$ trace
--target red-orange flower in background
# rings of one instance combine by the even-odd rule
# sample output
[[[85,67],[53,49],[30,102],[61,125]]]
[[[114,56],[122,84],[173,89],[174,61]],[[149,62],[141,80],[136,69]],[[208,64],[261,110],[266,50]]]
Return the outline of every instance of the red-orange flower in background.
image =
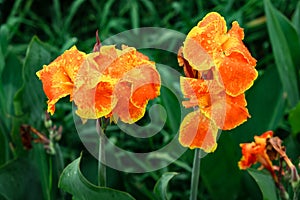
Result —
[[[102,117],[114,117],[114,119],[120,118],[123,122],[132,123],[143,117],[148,101],[157,97],[160,92],[160,77],[155,67],[155,62],[149,61],[148,57],[138,52],[135,48],[122,46],[122,50],[116,49],[115,46],[99,46],[99,51],[88,54],[79,51],[74,47],[67,51],[37,73],[37,76],[43,81],[43,88],[48,98],[48,112],[53,114],[55,110],[55,103],[61,98],[70,95],[70,99],[73,100],[77,107],[76,113],[83,119],[96,119]]]
[[[273,136],[273,132],[272,131],[268,131],[259,136],[255,136],[254,138],[255,142],[247,143],[240,144],[240,145],[242,149],[242,157],[238,164],[239,168],[242,169],[246,169],[248,168],[252,165],[258,162],[271,173],[273,177],[276,177],[273,165],[272,164],[271,160],[268,154],[267,141]]]
[[[152,99],[158,96],[160,92],[160,77],[155,67],[155,62],[149,61],[148,57],[138,52],[135,48],[123,46],[121,50],[115,48],[115,46],[102,46],[99,52],[95,52],[88,55],[87,58],[80,69],[75,82],[76,86],[74,97],[74,101],[78,108],[76,112],[80,117],[88,119],[94,119],[106,116],[112,116],[115,118],[120,118],[123,122],[132,123],[140,119],[144,114],[148,100]],[[89,98],[84,98],[88,96]]]
[[[300,179],[296,168],[288,157],[286,153],[285,148],[282,144],[282,140],[279,137],[273,136],[273,131],[268,131],[259,136],[254,136],[254,142],[248,143],[244,143],[240,144],[242,151],[242,157],[238,164],[239,168],[244,170],[249,168],[256,163],[260,163],[261,165],[260,169],[264,168],[269,171],[274,181],[276,186],[279,188],[281,196],[288,196],[283,184],[280,182],[288,179],[292,186],[295,192],[299,185]],[[272,160],[279,160],[278,166],[272,164]],[[281,177],[287,173],[288,172],[287,176],[284,178]],[[284,165],[288,170],[284,171]],[[286,165],[283,164],[284,161]]]
[[[179,65],[183,67],[186,77],[181,77],[180,82],[182,93],[187,100],[182,103],[187,108],[193,107],[195,111],[190,115],[187,115],[182,122],[180,129],[179,140],[182,145],[191,148],[200,148],[207,152],[211,152],[215,150],[217,145],[216,140],[218,129],[227,130],[232,129],[246,121],[250,116],[246,107],[247,103],[245,97],[244,92],[252,86],[253,82],[257,77],[257,72],[255,69],[256,61],[245,46],[242,41],[244,37],[243,29],[239,27],[237,22],[232,22],[232,27],[227,33],[226,23],[223,17],[215,12],[211,12],[204,17],[188,34],[183,45],[178,52],[178,59]],[[194,118],[199,120],[190,121],[191,115],[195,115]],[[190,126],[189,123],[195,123],[196,125]],[[193,131],[191,127],[194,127]]]
[[[54,115],[55,109],[55,105],[58,100],[66,96],[70,95],[70,99],[72,102],[73,97],[74,83],[78,70],[83,62],[86,56],[84,52],[79,51],[74,45],[71,49],[67,50],[61,55],[48,65],[44,65],[42,70],[38,71],[36,74],[43,83],[43,89],[45,93],[48,98],[48,112]]]

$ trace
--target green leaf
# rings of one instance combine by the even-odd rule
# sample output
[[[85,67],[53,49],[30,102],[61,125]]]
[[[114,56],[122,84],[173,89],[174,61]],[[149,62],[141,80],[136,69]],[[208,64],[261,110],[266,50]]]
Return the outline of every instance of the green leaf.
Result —
[[[300,0],[298,3],[295,11],[292,18],[292,22],[294,26],[295,27],[298,34],[298,38],[300,38]]]
[[[41,116],[43,115],[46,102],[45,93],[44,95],[42,84],[36,75],[36,72],[40,70],[44,64],[48,64],[51,58],[50,53],[47,48],[37,37],[33,37],[28,47],[23,68],[23,85],[14,97],[15,113],[18,116],[30,113],[30,123],[33,124],[41,121]]]
[[[82,2],[83,4],[85,0],[76,0],[75,2],[74,0],[70,7],[68,16],[67,16],[65,21],[65,25],[67,29],[70,27],[71,23],[72,20],[75,15],[82,4]]]
[[[130,5],[130,13],[132,28],[138,28],[139,26],[139,18],[140,20],[139,14],[139,10],[137,1],[133,0],[131,0]]]
[[[0,168],[0,199],[12,200],[21,199],[27,200],[36,199],[43,199],[41,193],[41,189],[38,178],[36,174],[36,169],[33,165],[30,159],[18,159],[12,161],[5,165]]]
[[[296,31],[287,18],[278,11],[273,7],[269,0],[264,0],[265,9],[267,20],[267,25],[270,38],[274,55],[277,68],[281,81],[283,85],[284,92],[286,92],[289,104],[293,107],[296,105],[299,99],[298,80],[298,73],[296,73],[296,68],[300,63],[299,53],[300,51],[300,45],[298,36]]]
[[[183,96],[181,94],[179,83],[179,75],[174,73],[175,74],[170,75],[170,71],[165,67],[157,64],[157,68],[160,74],[162,82],[163,82],[163,87],[161,87],[161,94],[160,96],[162,103],[166,110],[167,114],[167,123],[166,121],[167,126],[171,129],[170,133],[176,133],[179,129],[180,122],[181,120],[180,115],[174,114],[175,113],[181,113],[181,100],[176,98]]]
[[[95,199],[126,200],[133,200],[134,198],[130,195],[127,193],[109,188],[105,187],[100,187],[96,186],[91,183],[85,178],[80,170],[80,163],[81,157],[79,157],[66,167],[62,173],[59,182],[59,187],[65,191],[73,195],[73,199],[77,199],[80,200],[84,199],[88,200],[91,199]]]
[[[291,126],[292,132],[295,136],[300,133],[300,122],[299,124],[300,116],[300,102],[298,102],[298,103],[289,113],[289,115],[288,120]]]
[[[274,182],[270,174],[265,173],[265,172],[253,169],[248,169],[249,174],[252,176],[258,185],[262,193],[263,197],[264,200],[277,200],[276,190]]]
[[[237,159],[235,150],[238,148],[233,148],[235,145],[232,140],[230,135],[226,133],[221,133],[220,139],[218,141],[218,146],[217,150],[213,153],[209,154],[205,157],[201,159],[201,166],[200,175],[203,181],[204,182],[200,182],[200,188],[202,183],[204,184],[212,198],[217,200],[222,199],[235,199],[239,192],[241,188],[241,176],[242,174],[237,165]]]
[[[0,126],[0,166],[1,166],[7,161],[9,156],[9,152],[8,152],[9,150],[8,143],[7,139],[4,134]],[[1,123],[0,125],[1,127]]]
[[[162,175],[162,176],[157,182],[155,185],[154,189],[154,193],[156,194],[158,198],[162,200],[166,200],[168,199],[167,194],[167,187],[169,182],[174,176],[178,174],[179,173],[173,172],[167,172]]]

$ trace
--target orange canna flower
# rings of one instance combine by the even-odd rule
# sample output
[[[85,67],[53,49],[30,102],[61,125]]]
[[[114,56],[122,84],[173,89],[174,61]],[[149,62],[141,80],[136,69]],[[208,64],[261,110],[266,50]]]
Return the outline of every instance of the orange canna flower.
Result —
[[[242,151],[242,157],[238,164],[239,168],[244,170],[250,167],[257,162],[261,164],[261,169],[266,168],[271,175],[277,188],[278,188],[280,192],[280,196],[284,199],[289,199],[289,196],[282,181],[288,180],[290,183],[294,191],[297,191],[297,187],[299,186],[300,180],[298,173],[296,168],[287,155],[285,146],[282,145],[282,140],[278,137],[273,137],[273,131],[268,131],[259,136],[254,137],[255,142],[240,144]],[[279,160],[278,166],[272,164],[272,160]],[[288,169],[284,171],[284,165]],[[282,163],[285,162],[285,165]]]
[[[189,98],[189,100],[183,102],[183,105],[187,108],[198,106],[201,112],[207,117],[215,122],[218,128],[224,130],[228,130],[232,129],[246,121],[250,116],[246,107],[247,102],[246,102],[244,93],[238,96],[233,97],[225,93],[223,89],[219,85],[215,83],[217,81],[213,80],[194,79],[190,78],[182,77],[181,76],[180,81],[182,91],[185,98]]]
[[[189,122],[191,113],[186,116],[182,122],[180,129],[180,133],[179,140],[182,145],[192,149],[197,147],[202,149],[207,152],[211,152],[215,150],[217,145],[216,140],[218,129],[227,130],[232,129],[246,121],[250,116],[246,107],[246,102],[244,94],[234,97],[227,95],[219,84],[214,80],[208,80],[180,77],[180,81],[181,87],[184,97],[190,99],[183,102],[183,104],[186,108],[197,107],[197,111],[192,112],[193,120]],[[192,123],[195,125],[188,125],[185,123]],[[195,135],[192,133],[198,133]]]
[[[180,82],[182,93],[187,100],[182,103],[187,108],[195,108],[193,114],[188,114],[181,124],[179,138],[179,142],[184,146],[191,148],[200,148],[207,152],[211,152],[215,150],[217,145],[216,140],[218,129],[227,130],[232,129],[245,122],[250,116],[246,107],[247,103],[245,97],[244,92],[250,88],[257,76],[257,72],[255,69],[256,61],[245,46],[242,41],[244,37],[243,29],[239,27],[238,22],[233,22],[232,28],[227,32],[225,19],[215,12],[208,14],[189,32],[183,45],[178,52],[178,64],[183,67],[186,77],[181,77]],[[190,125],[189,119],[191,115],[198,119],[192,122],[200,124]],[[194,128],[192,132],[191,127]]]
[[[268,131],[259,136],[255,136],[254,138],[255,142],[247,143],[240,144],[240,145],[242,149],[242,157],[241,159],[238,163],[239,168],[242,169],[246,169],[250,167],[254,164],[258,162],[261,163],[262,167],[266,168],[271,174],[275,181],[276,183],[277,181],[277,177],[275,173],[274,168],[272,164],[271,159],[269,155],[268,141],[273,135],[273,131]],[[271,158],[274,159],[275,157]]]
[[[194,70],[201,71],[208,70],[215,66],[220,74],[226,93],[232,96],[237,96],[243,93],[253,85],[253,81],[257,78],[257,71],[255,70],[256,60],[252,57],[250,53],[243,43],[244,34],[243,30],[236,21],[232,23],[232,28],[227,32],[226,22],[222,16],[215,12],[212,12],[208,14],[189,32],[182,48],[179,52],[179,56],[186,60],[189,66],[184,65],[187,64],[181,60],[180,60],[179,64],[185,68],[191,67]]]
[[[55,103],[61,98],[70,95],[70,100],[73,100],[77,107],[76,113],[83,119],[96,119],[102,117],[114,117],[115,120],[119,118],[126,123],[133,123],[144,116],[148,101],[157,97],[160,93],[160,77],[155,67],[155,62],[149,61],[148,57],[138,52],[135,48],[123,46],[121,51],[113,46],[105,46],[97,45],[99,51],[88,54],[78,51],[75,46],[65,52],[47,66],[46,65],[39,71],[35,74],[42,80],[44,91],[48,98],[48,112],[53,114],[55,110]]]
[[[48,65],[44,65],[42,70],[38,71],[36,74],[43,83],[43,89],[45,93],[48,98],[48,112],[54,115],[55,109],[55,105],[58,100],[66,96],[70,95],[71,102],[73,98],[73,91],[75,78],[78,71],[86,56],[86,54],[82,52],[77,50],[77,49],[74,45],[71,49],[67,50],[61,55]]]
[[[120,118],[124,122],[129,123],[133,123],[143,117],[148,101],[158,96],[160,92],[160,77],[155,67],[154,62],[150,61],[146,56],[138,52],[135,48],[123,46],[121,50],[115,48],[115,46],[103,46],[98,50],[100,51],[89,54],[78,73],[75,82],[76,88],[74,94],[74,101],[77,106],[77,110],[76,112],[81,118],[90,119],[96,119],[104,116],[116,119]]]

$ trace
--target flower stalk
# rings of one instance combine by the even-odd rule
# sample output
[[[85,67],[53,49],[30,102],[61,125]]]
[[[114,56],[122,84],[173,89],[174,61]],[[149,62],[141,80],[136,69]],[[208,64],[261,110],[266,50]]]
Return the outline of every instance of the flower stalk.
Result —
[[[97,132],[99,136],[99,143],[98,162],[98,185],[101,187],[106,187],[106,168],[105,163],[104,165],[106,159],[105,152],[104,132],[107,125],[103,123],[102,119],[100,117],[96,122],[96,126]]]
[[[195,151],[193,165],[191,179],[191,185],[190,200],[195,200],[197,199],[198,187],[199,184],[200,168],[201,154],[201,150],[198,148],[196,148]]]

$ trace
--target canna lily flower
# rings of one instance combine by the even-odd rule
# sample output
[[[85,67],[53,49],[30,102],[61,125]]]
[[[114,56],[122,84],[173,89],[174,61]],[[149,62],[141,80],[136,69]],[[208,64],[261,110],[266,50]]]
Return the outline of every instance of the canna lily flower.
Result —
[[[160,93],[160,77],[155,67],[155,62],[149,61],[148,57],[138,52],[135,48],[123,46],[121,51],[113,46],[102,46],[99,44],[96,52],[86,54],[77,50],[75,46],[68,50],[48,65],[46,65],[39,71],[35,74],[42,80],[44,91],[48,98],[48,112],[53,114],[55,110],[55,103],[61,98],[70,95],[70,100],[74,102],[77,107],[76,113],[83,119],[96,119],[102,117],[113,117],[113,119],[119,119],[126,123],[133,123],[144,116],[148,101],[157,97]]]
[[[255,142],[240,144],[242,151],[242,157],[238,164],[239,168],[244,170],[250,167],[257,162],[261,164],[261,169],[263,168],[267,169],[270,173],[277,188],[279,189],[282,199],[289,199],[289,196],[282,181],[289,180],[290,183],[294,191],[294,200],[297,189],[299,189],[300,179],[296,168],[287,155],[285,149],[286,149],[282,144],[282,140],[278,137],[273,137],[273,131],[268,131],[259,136],[254,137]],[[272,162],[274,160],[279,160],[279,166],[273,165]],[[283,165],[289,170],[284,171]],[[285,165],[282,163],[285,162]]]
[[[276,156],[272,156],[270,159],[268,145],[268,140],[273,137],[273,133],[272,131],[268,131],[259,136],[255,136],[254,139],[255,141],[250,143],[246,143],[240,144],[240,145],[242,149],[242,157],[238,164],[239,168],[242,169],[246,169],[250,167],[254,164],[258,162],[261,163],[262,167],[267,169],[271,174],[273,178],[277,181],[277,177],[274,170],[274,166],[272,165],[271,158],[275,160]]]
[[[188,34],[183,46],[179,52],[179,57],[182,57],[186,62],[180,61],[179,64],[185,68],[192,68],[192,70],[201,71],[209,70],[213,67],[216,67],[221,77],[226,93],[232,96],[237,96],[243,93],[253,85],[253,81],[257,78],[257,72],[255,69],[256,61],[245,46],[242,41],[244,38],[244,34],[243,30],[236,21],[232,23],[232,28],[227,32],[226,22],[222,16],[215,12],[211,12],[204,17]],[[188,62],[189,66],[185,66]]]
[[[182,145],[191,148],[200,148],[207,152],[213,152],[217,146],[216,140],[218,129],[227,130],[232,129],[246,121],[246,119],[250,116],[246,107],[247,102],[246,102],[244,94],[234,97],[227,95],[222,87],[214,80],[208,80],[180,77],[180,84],[184,97],[190,99],[183,102],[184,107],[189,108],[197,108],[197,109],[185,117],[180,127],[180,131],[179,140]],[[187,125],[191,123],[194,125]],[[194,130],[190,127],[194,127]]]
[[[45,93],[48,98],[48,107],[47,111],[53,115],[55,111],[55,105],[58,100],[69,95],[72,102],[73,96],[73,91],[75,78],[77,74],[78,70],[83,62],[86,56],[84,52],[79,51],[74,45],[71,49],[67,50],[61,55],[48,65],[44,65],[42,70],[38,71],[36,74],[43,83],[43,89]]]
[[[257,72],[255,69],[256,61],[245,46],[242,41],[244,37],[243,29],[239,27],[238,22],[233,22],[231,29],[227,32],[225,19],[215,12],[208,14],[189,32],[183,45],[178,52],[178,64],[183,67],[186,77],[181,77],[180,82],[182,93],[187,100],[182,103],[187,108],[194,108],[193,114],[188,114],[183,120],[180,128],[179,141],[182,145],[191,148],[200,148],[207,152],[213,152],[217,145],[216,140],[218,129],[227,130],[233,129],[246,121],[250,116],[246,107],[247,103],[245,97],[244,92],[252,86],[254,81],[257,77]],[[190,121],[192,115],[196,120]]]
[[[82,118],[87,119],[96,119],[104,116],[107,117],[113,117],[113,119],[120,119],[126,123],[133,123],[135,122],[144,116],[148,101],[158,96],[160,92],[160,77],[155,67],[155,62],[149,61],[148,57],[138,52],[135,48],[123,46],[121,51],[114,46],[101,46],[98,52],[96,52],[89,54],[78,72],[75,82],[74,101],[77,107],[76,113]]]

